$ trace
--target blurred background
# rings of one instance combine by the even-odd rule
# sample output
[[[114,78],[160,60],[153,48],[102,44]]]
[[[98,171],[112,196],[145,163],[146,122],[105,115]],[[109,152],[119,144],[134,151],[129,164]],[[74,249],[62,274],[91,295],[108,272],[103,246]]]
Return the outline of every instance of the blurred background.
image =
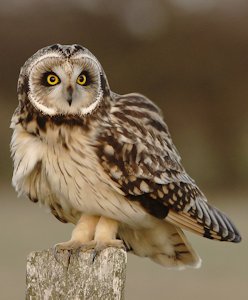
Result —
[[[69,1],[55,0],[51,1],[45,0],[0,0],[0,133],[1,137],[0,166],[0,185],[1,200],[0,221],[1,250],[0,261],[0,299],[24,299],[26,255],[31,251],[44,249],[69,238],[72,226],[64,225],[36,205],[23,198],[18,198],[11,185],[12,164],[9,153],[9,144],[11,136],[9,125],[12,113],[17,105],[16,86],[20,68],[28,57],[40,48],[55,43],[69,44],[76,43],[82,44],[93,52],[102,64],[108,77],[112,90],[118,93],[139,92],[146,95],[161,107],[175,143],[182,156],[185,168],[201,187],[211,203],[226,212],[240,229],[243,239],[242,244],[229,244],[214,242],[189,234],[192,243],[203,259],[203,267],[199,270],[173,271],[165,269],[145,259],[129,256],[126,293],[126,299],[186,299],[237,299],[247,299],[248,269],[247,255],[248,251],[248,204],[247,200],[248,154],[248,2],[244,0],[128,0],[122,1],[100,0],[73,0]]]

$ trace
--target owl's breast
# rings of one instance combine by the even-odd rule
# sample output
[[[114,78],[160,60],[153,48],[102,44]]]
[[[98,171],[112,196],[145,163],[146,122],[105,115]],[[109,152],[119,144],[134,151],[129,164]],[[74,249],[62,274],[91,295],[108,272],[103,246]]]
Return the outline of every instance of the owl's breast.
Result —
[[[59,200],[64,208],[71,206],[81,211],[89,211],[94,205],[94,198],[97,197],[99,185],[98,175],[96,169],[96,161],[88,145],[82,141],[79,142],[71,137],[70,143],[64,142],[60,144],[52,145],[54,144],[48,144],[45,151],[42,162],[42,172],[45,176],[52,192]]]
[[[87,138],[79,137],[76,134],[70,138],[70,143],[64,142],[59,145],[54,146],[48,145],[46,148],[46,153],[44,156],[43,171],[46,176],[52,191],[60,200],[62,206],[64,207],[71,206],[79,211],[91,214],[100,214],[106,200],[114,197],[115,192],[110,183],[106,175],[100,166],[95,152]]]
[[[133,202],[131,203],[125,198],[124,194],[106,173],[100,164],[98,157],[96,153],[94,144],[91,139],[79,132],[70,132],[70,137],[65,135],[62,142],[55,145],[48,145],[44,156],[43,171],[47,179],[53,193],[59,201],[64,210],[68,210],[73,209],[79,212],[95,215],[101,215],[119,220],[120,221],[135,226],[143,222],[147,217],[146,212],[137,204]]]
[[[140,219],[146,218],[146,212],[134,203],[129,203],[123,193],[104,171],[100,163],[91,139],[83,134],[80,130],[66,130],[47,132],[46,138],[42,138],[23,132],[14,133],[15,136],[12,148],[15,165],[13,179],[13,183],[18,191],[29,196],[32,201],[36,202],[38,201],[49,207],[54,215],[61,220],[72,222],[76,215],[83,213],[95,215],[103,215],[129,224],[140,223]]]

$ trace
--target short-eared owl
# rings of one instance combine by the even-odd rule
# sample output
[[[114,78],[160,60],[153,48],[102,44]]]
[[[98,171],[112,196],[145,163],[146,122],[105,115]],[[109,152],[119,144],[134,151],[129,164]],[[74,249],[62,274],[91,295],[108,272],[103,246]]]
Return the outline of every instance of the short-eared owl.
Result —
[[[98,251],[109,246],[124,247],[137,255],[147,257],[160,264],[169,267],[200,266],[200,259],[187,240],[182,229],[189,230],[204,237],[222,241],[239,242],[241,238],[236,228],[225,214],[208,204],[204,195],[183,168],[180,157],[172,141],[170,134],[159,109],[154,103],[142,95],[135,93],[119,95],[111,91],[105,74],[101,65],[92,53],[80,45],[61,45],[57,44],[39,50],[26,62],[21,70],[18,85],[18,94],[19,104],[13,116],[11,126],[14,130],[11,145],[11,149],[14,165],[13,184],[18,192],[26,195],[34,202],[39,202],[49,207],[53,215],[63,222],[70,222],[76,225],[70,241],[56,245],[56,249],[94,248]]]

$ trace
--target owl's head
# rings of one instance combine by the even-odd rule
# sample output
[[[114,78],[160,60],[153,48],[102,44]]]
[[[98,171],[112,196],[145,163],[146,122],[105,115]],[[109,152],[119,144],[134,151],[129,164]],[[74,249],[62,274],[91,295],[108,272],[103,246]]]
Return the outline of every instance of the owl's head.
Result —
[[[60,115],[86,115],[91,113],[95,110],[106,95],[109,95],[109,88],[107,80],[103,70],[100,64],[94,55],[87,49],[77,44],[71,45],[62,45],[56,44],[41,49],[32,56],[24,65],[21,71],[18,84],[19,101],[28,100],[38,110],[44,114],[51,116]]]

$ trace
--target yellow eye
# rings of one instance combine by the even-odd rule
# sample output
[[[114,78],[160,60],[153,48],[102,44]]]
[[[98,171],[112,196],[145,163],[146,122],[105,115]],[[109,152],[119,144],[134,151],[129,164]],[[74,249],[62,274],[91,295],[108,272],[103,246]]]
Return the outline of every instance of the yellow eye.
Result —
[[[53,86],[59,83],[60,81],[59,77],[54,74],[49,74],[47,77],[47,82],[48,84]]]
[[[82,74],[80,75],[79,75],[76,82],[77,82],[77,84],[81,85],[85,85],[87,81],[87,79],[86,75]]]

